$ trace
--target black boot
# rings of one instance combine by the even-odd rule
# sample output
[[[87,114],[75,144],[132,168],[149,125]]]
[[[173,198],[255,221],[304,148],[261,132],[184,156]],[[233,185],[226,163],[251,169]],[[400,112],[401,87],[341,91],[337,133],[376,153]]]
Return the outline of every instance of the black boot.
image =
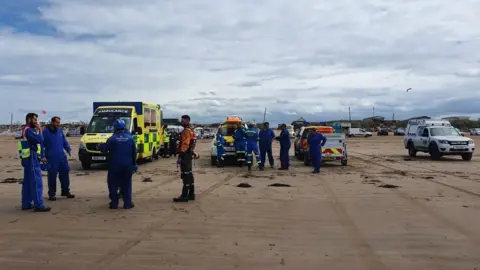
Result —
[[[182,189],[182,193],[179,197],[175,198],[173,198],[173,202],[188,202],[188,198],[189,188],[188,186],[184,185]]]
[[[75,195],[69,192],[62,192],[61,195],[62,196],[69,198],[69,199],[74,198],[75,198]]]
[[[195,200],[195,187],[192,183],[192,185],[190,185],[189,189],[188,200]]]
[[[51,211],[51,208],[47,206],[42,207],[44,208],[34,208],[34,212],[47,212]]]
[[[51,201],[56,201],[56,196],[49,196],[48,200]]]

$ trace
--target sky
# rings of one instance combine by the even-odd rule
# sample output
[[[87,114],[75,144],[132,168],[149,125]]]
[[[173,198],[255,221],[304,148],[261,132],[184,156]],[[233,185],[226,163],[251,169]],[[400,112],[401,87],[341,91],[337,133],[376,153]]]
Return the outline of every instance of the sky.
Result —
[[[350,106],[352,120],[375,115],[398,119],[424,115],[436,117],[455,115],[480,116],[480,0],[449,1],[445,0],[362,0],[340,0],[334,1],[312,0],[224,0],[220,1],[202,0],[101,0],[1,0],[0,10],[0,123],[9,123],[12,112],[15,120],[22,120],[27,112],[47,112],[42,118],[58,115],[65,121],[88,120],[92,114],[92,101],[142,101],[161,104],[165,117],[177,117],[188,113],[194,122],[205,123],[223,120],[228,115],[238,115],[249,121],[262,122],[265,107],[267,120],[274,123],[289,122],[303,116],[308,121],[348,119]]]

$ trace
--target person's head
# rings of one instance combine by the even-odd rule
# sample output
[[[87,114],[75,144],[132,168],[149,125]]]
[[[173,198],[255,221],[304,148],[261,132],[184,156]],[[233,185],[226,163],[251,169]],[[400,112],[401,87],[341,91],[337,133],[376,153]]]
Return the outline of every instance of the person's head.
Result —
[[[26,116],[26,124],[28,125],[32,125],[32,126],[38,123],[38,115],[35,113],[28,113]]]
[[[269,129],[269,122],[264,122],[263,124],[263,128],[266,130]]]
[[[190,124],[190,120],[191,120],[189,116],[188,115],[185,115],[181,116],[181,122],[183,126],[188,126]]]
[[[241,128],[242,127],[242,123],[237,123],[237,128]]]
[[[120,119],[118,119],[114,121],[114,130],[117,131],[125,130],[126,129],[126,125],[124,121]]]
[[[286,124],[281,124],[280,128],[283,130],[287,129],[286,128]]]
[[[249,128],[253,128],[256,126],[251,122],[249,122],[248,125]]]
[[[61,118],[57,116],[55,116],[51,118],[51,125],[55,128],[59,128],[61,123]]]

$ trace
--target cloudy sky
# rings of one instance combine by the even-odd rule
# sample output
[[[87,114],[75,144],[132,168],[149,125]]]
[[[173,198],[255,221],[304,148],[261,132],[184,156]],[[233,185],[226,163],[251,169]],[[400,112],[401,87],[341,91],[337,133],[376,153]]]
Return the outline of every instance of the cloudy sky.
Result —
[[[190,114],[196,122],[208,122],[222,119],[228,114],[238,114],[249,120],[263,121],[263,110],[267,108],[267,119],[275,123],[293,120],[301,116],[309,120],[347,119],[350,105],[353,119],[371,116],[375,105],[375,114],[400,119],[420,115],[440,116],[449,115],[480,115],[480,2],[476,0],[451,1],[443,0],[363,0],[341,0],[333,1],[311,0],[183,0],[20,0],[0,0],[0,122],[9,122],[11,112],[20,120],[27,111],[47,110],[47,116],[57,115],[70,120],[90,119],[93,101],[139,100],[162,104],[168,117],[177,117],[185,113]]]

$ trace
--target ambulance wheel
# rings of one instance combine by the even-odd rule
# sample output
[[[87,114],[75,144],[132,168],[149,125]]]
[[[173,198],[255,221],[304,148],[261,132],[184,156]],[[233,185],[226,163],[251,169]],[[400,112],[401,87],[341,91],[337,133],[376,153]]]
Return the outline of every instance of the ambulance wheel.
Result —
[[[211,156],[211,165],[213,166],[217,165],[217,157],[215,156]]]
[[[91,163],[85,162],[81,162],[82,168],[85,169],[90,169],[91,167]]]
[[[347,166],[347,162],[348,164],[347,159],[348,158],[343,158],[341,161],[341,165],[343,166]]]
[[[157,149],[153,148],[153,159],[158,160],[159,158],[159,153],[155,150]]]

